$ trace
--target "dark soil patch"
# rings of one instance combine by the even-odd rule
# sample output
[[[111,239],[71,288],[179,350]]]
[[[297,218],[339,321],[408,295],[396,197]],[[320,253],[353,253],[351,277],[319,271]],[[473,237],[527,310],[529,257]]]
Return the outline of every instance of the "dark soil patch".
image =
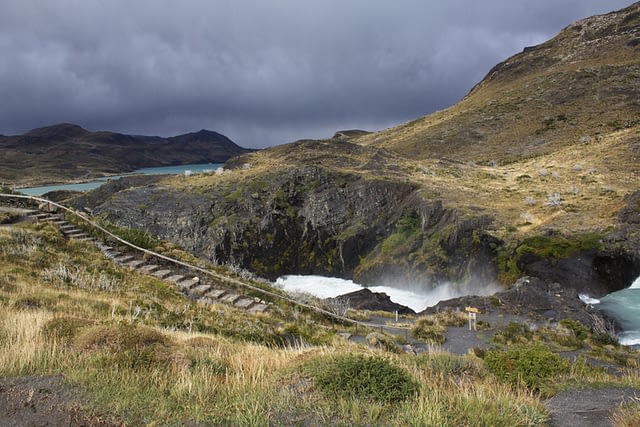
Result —
[[[546,405],[550,413],[549,426],[554,427],[598,427],[611,426],[610,417],[615,408],[622,403],[630,401],[632,398],[640,396],[640,389],[616,387],[605,387],[607,388],[569,390],[565,391],[546,401]]]
[[[86,398],[82,391],[67,384],[62,375],[52,375],[50,376],[35,376],[0,379],[0,427],[44,426],[87,427],[101,426],[99,427],[123,426],[124,424],[110,417],[98,416],[83,408]]]

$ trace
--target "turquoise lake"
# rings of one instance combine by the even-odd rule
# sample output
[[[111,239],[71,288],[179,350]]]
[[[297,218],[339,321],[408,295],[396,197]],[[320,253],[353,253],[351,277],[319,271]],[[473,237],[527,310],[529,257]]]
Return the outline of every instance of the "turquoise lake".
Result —
[[[213,172],[223,165],[219,163],[208,163],[206,164],[192,164],[173,166],[146,168],[139,169],[125,176],[138,175],[170,175],[193,174]],[[47,192],[63,190],[76,191],[88,191],[99,187],[108,181],[121,178],[124,175],[116,175],[96,179],[91,181],[81,183],[53,185],[36,187],[28,187],[16,189],[20,193],[33,196],[41,196]]]

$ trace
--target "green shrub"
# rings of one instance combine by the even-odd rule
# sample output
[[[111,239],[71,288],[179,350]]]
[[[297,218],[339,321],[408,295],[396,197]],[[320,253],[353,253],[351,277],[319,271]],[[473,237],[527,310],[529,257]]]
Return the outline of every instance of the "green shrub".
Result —
[[[411,330],[412,337],[437,344],[443,344],[445,340],[446,327],[442,325],[433,318],[429,317],[420,317],[414,324]]]
[[[527,342],[533,338],[533,334],[527,325],[522,323],[515,322],[511,322],[499,332],[495,334],[494,341],[503,344],[523,344]]]
[[[584,346],[584,341],[590,337],[590,330],[584,326],[580,322],[570,319],[564,319],[560,321],[560,325],[553,338],[557,342],[561,345],[568,347],[581,348]]]
[[[154,249],[160,242],[154,237],[144,230],[129,228],[121,228],[109,223],[105,224],[105,228],[122,239],[139,247],[150,250]]]
[[[57,341],[68,342],[75,337],[81,328],[88,326],[94,323],[92,320],[73,317],[68,317],[58,317],[47,321],[43,327],[43,332],[46,337]]]
[[[404,400],[414,395],[418,389],[418,384],[402,369],[394,365],[389,361],[383,358],[375,356],[371,357],[360,355],[346,354],[319,359],[308,365],[308,372],[314,380],[315,386],[330,396],[336,397],[361,399],[385,403]]]
[[[541,391],[547,387],[546,382],[554,377],[568,370],[569,366],[568,362],[549,350],[544,344],[534,343],[536,344],[515,346],[507,350],[491,349],[486,352],[484,360],[489,371],[501,379],[517,385],[524,385],[535,391]]]
[[[168,336],[157,330],[147,327],[135,325],[111,324],[113,325],[99,325],[81,329],[73,339],[73,343],[76,350],[84,352],[96,352],[97,356],[92,360],[96,365],[113,366],[119,369],[131,369],[136,370],[181,365],[188,367],[191,363],[178,349],[174,341]]]
[[[31,296],[26,296],[18,298],[13,304],[13,307],[17,309],[29,310],[34,309],[32,310],[39,309],[46,306],[48,301],[46,301],[42,298]]]
[[[478,367],[469,357],[453,355],[448,353],[427,353],[419,356],[416,359],[418,367],[426,369],[437,374],[442,374],[446,376],[461,376],[465,375],[470,376],[478,376],[480,372],[479,373]]]
[[[79,350],[99,350],[103,349],[115,352],[130,350],[157,345],[169,347],[173,345],[173,341],[166,335],[152,328],[135,325],[113,324],[108,325],[99,325],[89,328],[85,328],[79,333],[74,341],[75,347]]]
[[[377,332],[372,332],[366,335],[366,340],[369,345],[373,347],[380,348],[393,353],[400,353],[401,349],[391,336],[383,333]]]
[[[602,346],[608,346],[606,345],[615,346],[619,346],[618,339],[614,336],[607,333],[599,332],[592,335],[592,339],[595,344]]]
[[[0,212],[0,224],[7,224],[15,222],[21,217],[17,214],[9,212]]]
[[[571,319],[564,319],[560,321],[560,325],[561,325],[568,329],[572,331],[577,339],[581,340],[585,340],[589,337],[590,333],[589,329],[583,325],[578,321]]]

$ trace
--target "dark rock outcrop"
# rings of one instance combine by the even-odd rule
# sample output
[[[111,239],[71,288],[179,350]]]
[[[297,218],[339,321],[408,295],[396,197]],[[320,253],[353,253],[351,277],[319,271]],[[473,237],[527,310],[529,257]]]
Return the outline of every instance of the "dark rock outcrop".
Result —
[[[431,314],[443,311],[464,311],[465,307],[470,306],[478,308],[483,313],[497,313],[530,317],[533,321],[558,321],[564,319],[571,319],[578,320],[586,325],[591,325],[593,321],[593,316],[602,316],[600,312],[582,302],[578,296],[581,292],[575,288],[562,285],[556,282],[546,281],[536,277],[525,276],[519,279],[511,288],[488,297],[472,296],[462,297],[440,302],[434,306],[426,309],[419,314]]]
[[[108,184],[95,192],[77,199],[74,203],[79,208],[90,207],[93,212],[122,227],[142,228],[158,237],[176,242],[189,251],[217,262],[236,264],[266,278],[274,279],[283,274],[321,274],[356,279],[367,284],[378,284],[394,275],[427,285],[442,280],[468,281],[477,278],[494,280],[497,272],[491,260],[493,256],[492,238],[483,231],[491,222],[489,217],[461,215],[454,210],[444,208],[441,202],[426,199],[414,185],[397,180],[337,172],[317,166],[300,166],[235,184],[213,186],[197,192],[187,192],[144,181],[125,180]]]
[[[339,299],[348,301],[349,308],[361,310],[381,311],[394,312],[396,311],[400,314],[415,314],[415,312],[409,307],[393,302],[387,294],[378,292],[373,292],[367,288],[363,288],[363,289],[342,295],[338,297],[328,299],[329,301]]]

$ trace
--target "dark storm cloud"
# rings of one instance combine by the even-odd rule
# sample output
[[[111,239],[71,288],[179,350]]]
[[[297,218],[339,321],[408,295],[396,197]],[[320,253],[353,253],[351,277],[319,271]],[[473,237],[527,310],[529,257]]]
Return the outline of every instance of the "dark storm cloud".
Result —
[[[11,134],[58,122],[73,122],[93,130],[112,130],[126,133],[172,135],[206,128],[225,133],[243,146],[260,147],[306,137],[328,137],[337,129],[354,128],[378,129],[416,118],[456,102],[496,63],[528,46],[548,39],[576,19],[624,7],[629,2],[589,0],[486,1],[454,0],[443,2],[404,0],[393,2],[318,0],[243,0],[229,1],[109,0],[0,0],[0,133]]]

